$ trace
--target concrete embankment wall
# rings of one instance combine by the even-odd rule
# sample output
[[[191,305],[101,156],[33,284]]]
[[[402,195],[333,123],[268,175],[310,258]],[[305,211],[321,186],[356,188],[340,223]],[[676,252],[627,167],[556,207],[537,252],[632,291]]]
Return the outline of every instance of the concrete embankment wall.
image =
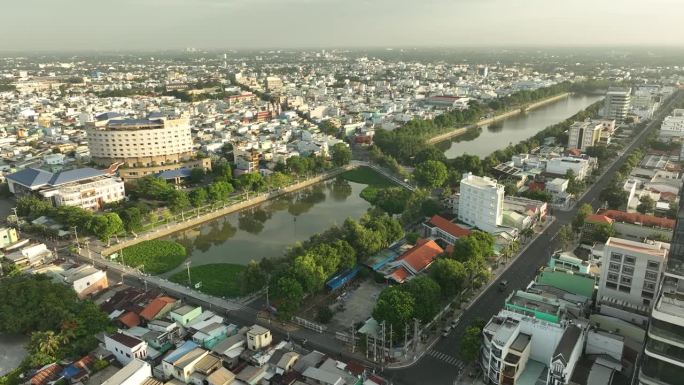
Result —
[[[524,110],[521,108],[513,110],[504,113],[478,122],[469,126],[457,128],[448,132],[435,136],[427,141],[428,144],[435,144],[466,133],[469,128],[479,127],[494,123],[507,118],[521,114]],[[545,99],[541,101],[530,104],[525,109],[526,112],[542,106],[568,97],[571,93],[564,93],[559,95]]]

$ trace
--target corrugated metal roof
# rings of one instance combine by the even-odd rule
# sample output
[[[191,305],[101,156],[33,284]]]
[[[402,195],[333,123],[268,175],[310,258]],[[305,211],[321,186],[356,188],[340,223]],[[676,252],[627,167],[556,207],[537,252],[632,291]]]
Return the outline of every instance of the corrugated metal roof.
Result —
[[[82,168],[78,169],[63,171],[53,175],[50,179],[49,182],[50,185],[56,186],[73,182],[81,180],[89,179],[97,177],[106,175],[106,172],[103,170],[99,170],[92,168]]]
[[[53,175],[52,173],[44,170],[33,168],[26,168],[26,169],[10,174],[6,178],[12,181],[27,187],[32,188],[37,188],[48,184]]]

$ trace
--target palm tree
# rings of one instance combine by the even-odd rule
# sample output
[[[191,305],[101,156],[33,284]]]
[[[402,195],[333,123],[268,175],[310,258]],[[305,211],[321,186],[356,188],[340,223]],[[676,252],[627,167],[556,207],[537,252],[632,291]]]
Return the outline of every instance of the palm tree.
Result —
[[[31,338],[29,345],[31,352],[42,354],[48,356],[54,356],[59,349],[62,343],[62,338],[53,331],[45,331],[41,332],[36,332],[32,333]]]
[[[528,227],[528,228],[523,229],[520,234],[525,240],[526,242],[528,238],[534,235],[534,233],[533,229]]]

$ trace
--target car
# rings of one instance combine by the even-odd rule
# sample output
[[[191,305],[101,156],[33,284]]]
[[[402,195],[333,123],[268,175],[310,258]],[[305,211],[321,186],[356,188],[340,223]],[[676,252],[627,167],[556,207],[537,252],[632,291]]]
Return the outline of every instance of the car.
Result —
[[[508,281],[506,280],[501,280],[498,285],[499,291],[505,291],[508,285]]]
[[[452,320],[451,324],[451,328],[455,328],[457,326],[460,321],[460,316]]]
[[[449,334],[451,330],[451,326],[448,326],[444,328],[442,332],[442,337],[447,337]]]

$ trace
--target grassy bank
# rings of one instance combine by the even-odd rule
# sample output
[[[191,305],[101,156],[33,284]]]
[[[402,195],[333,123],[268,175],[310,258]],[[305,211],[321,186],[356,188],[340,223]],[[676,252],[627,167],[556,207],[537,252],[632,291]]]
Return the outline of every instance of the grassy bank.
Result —
[[[202,282],[198,290],[207,294],[218,297],[234,298],[241,296],[241,274],[245,271],[246,267],[242,265],[223,263],[218,264],[210,264],[191,267],[190,272],[193,288],[196,283]],[[184,270],[172,275],[169,279],[174,282],[188,286],[188,278],[187,271]]]
[[[153,274],[159,274],[167,272],[179,266],[187,258],[187,251],[182,245],[174,241],[160,240],[148,240],[126,248],[119,253],[118,260],[128,266],[135,267],[140,267],[143,272]]]
[[[369,167],[364,166],[342,173],[341,176],[348,181],[357,183],[364,184],[371,186],[382,187],[392,187],[397,185],[394,182],[385,177]]]

